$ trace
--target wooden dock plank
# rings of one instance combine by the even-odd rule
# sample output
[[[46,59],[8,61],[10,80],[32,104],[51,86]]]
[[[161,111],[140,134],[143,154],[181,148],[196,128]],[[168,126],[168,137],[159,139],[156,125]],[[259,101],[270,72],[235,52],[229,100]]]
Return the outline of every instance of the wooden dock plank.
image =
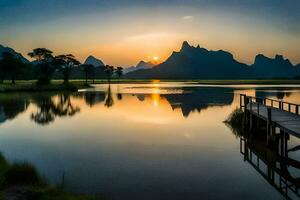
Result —
[[[249,103],[246,105],[246,109],[252,113],[250,114],[253,114],[265,120],[268,118],[268,108],[272,109],[271,110],[271,121],[281,128],[282,128],[286,131],[291,132],[296,135],[300,137],[300,116],[290,112],[276,108],[272,107],[268,107],[260,103],[252,102],[253,103]]]

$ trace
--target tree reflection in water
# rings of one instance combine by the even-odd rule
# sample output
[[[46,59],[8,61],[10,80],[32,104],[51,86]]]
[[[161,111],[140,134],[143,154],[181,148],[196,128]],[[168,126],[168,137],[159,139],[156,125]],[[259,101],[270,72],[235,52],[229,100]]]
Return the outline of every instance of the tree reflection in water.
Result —
[[[41,125],[46,125],[55,120],[55,117],[73,116],[74,115],[80,111],[79,107],[73,105],[71,99],[71,95],[69,94],[59,94],[56,99],[54,96],[44,95],[35,96],[33,99],[34,104],[38,107],[38,111],[34,113],[31,114],[31,119],[35,121],[37,123]]]
[[[114,102],[112,95],[111,87],[109,84],[106,96],[105,104],[106,108],[107,106],[108,108],[113,106]]]

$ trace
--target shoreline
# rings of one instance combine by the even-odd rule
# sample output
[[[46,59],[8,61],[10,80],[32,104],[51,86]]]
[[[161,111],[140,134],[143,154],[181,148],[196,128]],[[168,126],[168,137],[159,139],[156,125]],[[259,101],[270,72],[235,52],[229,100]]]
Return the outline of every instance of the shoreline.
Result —
[[[43,85],[37,85],[35,80],[21,81],[16,81],[16,84],[12,84],[6,81],[0,85],[0,93],[21,92],[64,92],[75,92],[81,89],[91,88],[93,84],[108,84],[109,82],[104,79],[98,79],[93,83],[89,80],[87,85],[84,80],[71,80],[68,84],[64,84],[62,80],[55,80],[51,81],[51,84]],[[172,83],[181,82],[189,84],[217,85],[278,85],[286,85],[287,87],[290,85],[300,85],[300,80],[170,80],[165,79],[161,80],[149,79],[150,80],[141,79],[137,80],[127,79],[122,79],[118,80],[113,78],[109,84],[136,84],[159,83],[165,83],[170,82]]]
[[[36,81],[17,81],[15,85],[8,83],[6,83],[0,84],[0,93],[24,92],[75,92],[81,89],[93,87],[88,84],[87,86],[84,82],[71,82],[67,84],[65,84],[61,81],[53,81],[49,84],[43,85],[39,85],[34,82]]]

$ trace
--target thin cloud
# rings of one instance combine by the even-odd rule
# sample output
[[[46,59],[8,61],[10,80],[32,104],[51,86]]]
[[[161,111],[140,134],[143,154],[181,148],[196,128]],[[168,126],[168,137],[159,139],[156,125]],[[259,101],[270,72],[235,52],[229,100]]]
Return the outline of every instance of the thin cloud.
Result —
[[[125,38],[125,41],[135,41],[154,39],[152,40],[156,39],[159,39],[173,37],[176,35],[174,33],[160,32],[156,32],[154,33],[149,33],[145,34],[137,35],[130,36]]]
[[[184,16],[183,15],[182,20],[191,20],[195,17],[194,16],[188,15]]]

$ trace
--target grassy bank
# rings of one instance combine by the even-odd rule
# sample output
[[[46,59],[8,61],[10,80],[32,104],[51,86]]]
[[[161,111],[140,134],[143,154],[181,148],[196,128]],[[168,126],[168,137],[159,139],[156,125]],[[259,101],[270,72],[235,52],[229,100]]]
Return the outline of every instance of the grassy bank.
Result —
[[[84,81],[71,81],[67,84],[64,84],[63,81],[57,80],[58,81],[53,81],[52,80],[50,84],[43,85],[37,84],[36,81],[17,81],[16,84],[12,84],[8,82],[3,82],[5,83],[0,84],[0,92],[4,93],[5,92],[34,92],[53,91],[76,91],[79,89],[90,87],[89,85],[86,85]]]
[[[0,199],[7,200],[19,199],[26,200],[88,200],[96,200],[96,198],[83,195],[74,194],[67,192],[60,188],[51,186],[41,177],[33,166],[27,163],[17,163],[11,164],[6,161],[4,157],[0,153]],[[98,200],[103,198],[97,198]]]

